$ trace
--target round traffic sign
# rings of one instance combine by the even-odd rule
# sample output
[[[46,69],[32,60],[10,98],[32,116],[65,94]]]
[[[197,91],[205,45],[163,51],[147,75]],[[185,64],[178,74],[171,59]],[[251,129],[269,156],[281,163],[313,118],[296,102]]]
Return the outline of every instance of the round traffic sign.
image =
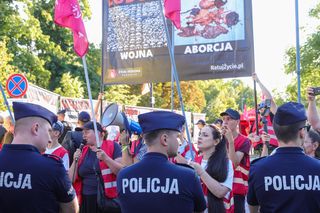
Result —
[[[12,74],[7,80],[6,85],[6,89],[11,98],[18,98],[23,96],[26,94],[28,87],[28,82],[26,78],[26,77],[21,74]]]

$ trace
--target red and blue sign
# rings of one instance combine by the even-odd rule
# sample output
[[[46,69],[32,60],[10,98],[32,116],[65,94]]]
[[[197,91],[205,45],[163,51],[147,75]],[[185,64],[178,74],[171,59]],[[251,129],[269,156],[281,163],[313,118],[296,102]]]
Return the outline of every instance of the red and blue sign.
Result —
[[[12,74],[7,80],[6,85],[6,89],[11,98],[18,98],[23,96],[26,94],[28,87],[28,82],[26,77],[21,74]]]

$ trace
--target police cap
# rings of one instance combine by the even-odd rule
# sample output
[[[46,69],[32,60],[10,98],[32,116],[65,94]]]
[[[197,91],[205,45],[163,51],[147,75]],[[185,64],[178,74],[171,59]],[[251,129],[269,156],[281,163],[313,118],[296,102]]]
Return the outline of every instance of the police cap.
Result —
[[[83,111],[79,113],[78,120],[79,120],[85,123],[91,120],[91,118],[88,112],[84,111]]]
[[[281,126],[285,126],[297,123],[301,121],[303,121],[307,120],[306,112],[304,107],[302,104],[294,102],[289,102],[282,105],[278,108],[276,113],[274,117],[274,122],[279,125]]]
[[[54,113],[43,107],[39,105],[30,103],[17,102],[13,102],[13,106],[14,116],[16,121],[22,118],[31,117],[39,117],[44,119],[48,121],[51,125],[55,122],[57,121],[57,117]]]
[[[58,131],[59,131],[60,134],[62,134],[64,130],[64,126],[62,122],[60,121],[56,121],[58,122],[53,123],[52,128],[53,130]]]
[[[154,111],[156,112],[152,112],[141,114],[138,117],[139,123],[142,129],[142,132],[145,133],[151,132],[156,130],[165,129],[178,131],[180,132],[185,122],[185,118],[181,115],[172,112],[164,111]]]
[[[220,116],[224,116],[227,115],[231,117],[231,118],[235,120],[239,120],[240,119],[240,115],[238,111],[237,111],[233,109],[229,108],[224,112],[220,113]]]
[[[58,111],[57,114],[65,114],[66,113],[66,109],[62,109]]]

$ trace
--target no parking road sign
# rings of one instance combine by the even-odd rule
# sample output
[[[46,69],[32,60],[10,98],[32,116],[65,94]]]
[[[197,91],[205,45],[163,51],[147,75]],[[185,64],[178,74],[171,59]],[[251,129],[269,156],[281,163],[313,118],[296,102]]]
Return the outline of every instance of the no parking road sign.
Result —
[[[20,74],[12,74],[8,79],[6,83],[6,89],[11,98],[18,98],[23,96],[26,94],[28,87],[28,82],[25,76],[24,76]]]

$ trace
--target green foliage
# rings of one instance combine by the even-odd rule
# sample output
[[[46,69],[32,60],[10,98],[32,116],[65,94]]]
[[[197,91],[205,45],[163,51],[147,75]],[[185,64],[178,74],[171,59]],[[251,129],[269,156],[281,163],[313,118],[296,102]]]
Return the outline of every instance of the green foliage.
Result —
[[[309,36],[305,44],[301,45],[300,55],[301,65],[301,99],[303,103],[306,103],[306,98],[305,91],[308,86],[319,86],[320,78],[320,31],[317,31]],[[286,73],[296,73],[296,49],[292,47],[286,51],[287,57],[287,62],[285,66]],[[287,88],[288,98],[290,100],[297,100],[297,79],[294,79]],[[320,3],[315,8],[310,11],[310,15],[315,18],[320,19]],[[318,30],[320,26],[317,26]]]
[[[207,121],[210,123],[214,121],[215,119],[220,118],[220,113],[228,108],[232,108],[241,111],[245,103],[248,109],[253,108],[254,104],[253,91],[252,89],[244,85],[242,81],[238,80],[225,81],[221,80],[209,80],[211,81],[206,81],[199,83],[200,88],[204,90],[206,102],[207,104],[204,110],[207,116]]]
[[[16,73],[17,73],[17,69],[13,66],[9,64],[12,61],[13,55],[8,53],[7,46],[6,48],[6,43],[0,41],[0,59],[1,57],[0,64],[0,83],[2,87],[2,88],[5,92],[6,97],[8,98],[8,95],[5,89],[6,81],[11,74]],[[6,107],[1,93],[0,104],[0,111],[2,111],[6,109]]]
[[[60,84],[61,86],[56,88],[54,91],[54,92],[66,97],[83,98],[84,90],[82,86],[82,82],[80,81],[78,76],[73,78],[69,72],[63,74],[61,80],[60,79]]]
[[[85,80],[83,68],[81,59],[73,52],[73,41],[72,34],[70,30],[55,25],[53,21],[53,15],[55,0],[21,0],[13,2],[7,1],[1,1],[0,6],[1,13],[0,16],[0,41],[7,43],[8,52],[14,56],[9,63],[25,74],[30,82],[49,90],[62,91],[62,95],[68,92],[63,92],[63,88],[60,88],[60,83],[65,73],[70,73],[84,84]],[[98,95],[100,83],[101,58],[100,49],[91,44],[90,51],[87,56],[88,70],[94,97]],[[84,19],[90,18],[91,11],[87,0],[81,0],[80,3]],[[78,81],[71,81],[68,83],[75,83],[72,88],[79,88]],[[87,92],[76,95],[81,96],[87,96]]]

